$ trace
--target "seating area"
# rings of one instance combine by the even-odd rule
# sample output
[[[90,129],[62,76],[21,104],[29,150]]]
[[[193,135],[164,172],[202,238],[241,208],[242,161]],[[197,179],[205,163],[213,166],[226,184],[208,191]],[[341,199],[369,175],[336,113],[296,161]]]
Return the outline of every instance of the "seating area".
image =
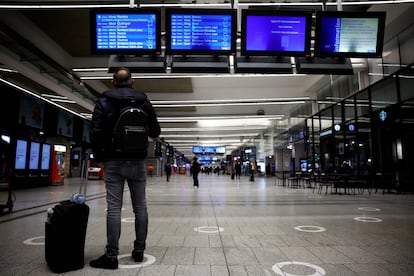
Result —
[[[389,176],[378,173],[374,176],[366,175],[367,174],[362,175],[339,173],[318,173],[318,174],[303,172],[296,172],[294,176],[289,172],[284,172],[275,172],[275,185],[279,186],[283,186],[294,189],[312,189],[312,193],[323,194],[356,195],[361,195],[366,192],[369,195],[380,192],[384,194],[387,193],[398,193],[411,192],[407,189],[403,189],[409,185],[402,180],[399,184]]]

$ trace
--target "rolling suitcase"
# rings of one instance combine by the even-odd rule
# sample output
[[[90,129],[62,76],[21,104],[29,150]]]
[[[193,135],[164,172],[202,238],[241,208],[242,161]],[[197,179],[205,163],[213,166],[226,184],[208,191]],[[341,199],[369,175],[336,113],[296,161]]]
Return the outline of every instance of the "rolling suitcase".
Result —
[[[66,200],[61,202],[52,208],[48,208],[48,218],[45,224],[45,258],[50,270],[56,273],[61,273],[80,269],[84,267],[84,250],[89,212],[89,206],[85,204],[87,172],[87,165],[82,164],[81,182],[79,190],[79,194],[74,194],[70,200]],[[87,159],[85,164],[88,164]]]

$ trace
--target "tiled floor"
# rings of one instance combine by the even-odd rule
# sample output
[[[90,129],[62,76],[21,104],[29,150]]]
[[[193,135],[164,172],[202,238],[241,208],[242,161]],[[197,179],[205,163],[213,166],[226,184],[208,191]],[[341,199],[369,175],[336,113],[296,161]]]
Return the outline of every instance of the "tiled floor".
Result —
[[[249,182],[246,176],[239,181],[231,180],[229,176],[200,175],[200,189],[193,189],[191,176],[173,175],[169,184],[161,177],[148,178],[147,194],[150,220],[146,254],[145,266],[133,263],[129,256],[132,248],[133,234],[133,217],[128,191],[125,195],[120,253],[128,255],[120,260],[121,268],[115,271],[106,271],[89,267],[89,260],[102,255],[105,242],[105,211],[104,186],[102,181],[92,180],[88,183],[88,204],[91,208],[85,251],[85,267],[81,270],[71,272],[64,275],[131,275],[194,276],[293,275],[376,275],[414,275],[414,195],[381,194],[382,192],[370,195],[366,192],[362,195],[320,195],[310,189],[292,189],[276,185],[274,178],[256,178],[254,182]],[[54,274],[49,271],[44,258],[44,224],[46,216],[45,210],[60,200],[66,199],[75,191],[79,178],[67,179],[64,186],[50,187],[16,191],[15,213],[0,217],[0,275],[42,275]],[[2,191],[0,200],[4,200],[6,194]]]

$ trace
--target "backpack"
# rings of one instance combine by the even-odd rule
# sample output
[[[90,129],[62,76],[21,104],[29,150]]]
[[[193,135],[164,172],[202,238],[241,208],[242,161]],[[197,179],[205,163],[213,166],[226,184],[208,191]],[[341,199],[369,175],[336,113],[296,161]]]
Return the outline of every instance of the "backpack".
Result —
[[[147,114],[140,107],[134,106],[129,106],[120,110],[119,114],[114,126],[113,133],[112,141],[114,146],[115,151],[119,153],[146,153],[148,146],[148,121]]]

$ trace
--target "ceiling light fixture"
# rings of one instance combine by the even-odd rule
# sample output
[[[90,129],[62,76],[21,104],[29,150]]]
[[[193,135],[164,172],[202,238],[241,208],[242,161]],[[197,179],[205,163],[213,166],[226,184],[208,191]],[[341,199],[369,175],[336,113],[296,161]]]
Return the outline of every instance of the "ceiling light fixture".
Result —
[[[201,74],[195,73],[190,75],[190,74],[169,73],[153,74],[147,73],[149,74],[132,74],[133,79],[166,79],[171,78],[175,79],[182,78],[222,78],[229,77],[233,78],[244,77],[242,78],[248,77],[252,77],[256,78],[261,77],[284,77],[282,78],[291,77],[297,77],[308,76],[305,74],[266,74],[254,73],[232,74],[228,74],[222,73],[218,74]],[[114,77],[110,74],[106,76],[80,76],[79,78],[82,80],[109,80]]]
[[[62,99],[54,98],[49,99],[54,102],[70,103],[75,104],[76,102],[77,101],[66,99]]]
[[[20,4],[9,5],[5,4],[7,5],[0,5],[0,8],[5,9],[79,9],[100,8],[128,8],[132,7],[128,4],[118,4],[120,5],[112,4],[108,4],[96,5],[98,4],[88,5],[89,4],[82,5],[76,4],[78,5],[69,5],[65,4],[59,5],[45,5],[35,4],[27,5],[29,4],[24,4],[18,5]],[[138,5],[134,5],[135,9]]]
[[[235,103],[213,103],[185,104],[169,104],[163,105],[157,104],[153,104],[153,107],[158,108],[168,108],[187,107],[207,107],[228,106],[242,106],[261,105],[259,106],[266,105],[278,105],[299,104],[304,104],[307,102],[303,101],[290,101],[284,102],[281,101],[277,102],[255,102]]]
[[[68,98],[66,96],[62,96],[50,94],[41,94],[42,97],[45,97],[57,99],[62,99],[67,100]]]
[[[13,73],[18,73],[18,71],[7,68],[0,68],[1,73],[2,72]]]
[[[208,140],[189,139],[184,139],[186,140],[168,140],[169,145],[170,144],[175,143],[193,143],[196,145],[217,144],[236,143],[241,143],[240,139],[230,139]]]
[[[226,120],[231,119],[238,120],[259,119],[277,120],[281,119],[285,116],[283,115],[234,115],[231,115],[227,116],[204,116],[172,117],[159,117],[158,120],[160,122],[190,122],[208,120]]]
[[[75,72],[108,72],[108,68],[104,68],[100,67],[102,68],[73,68],[72,71]]]
[[[102,8],[135,8],[142,7],[140,8],[171,7],[224,7],[231,8],[231,3],[192,3],[184,4],[186,3],[176,4],[140,4],[139,6],[136,4],[79,4],[67,5],[69,4],[55,5],[28,4],[8,4],[0,5],[0,9],[79,9]],[[263,3],[238,3],[238,7],[255,6],[318,6],[323,7],[324,3],[321,2],[291,2],[287,3],[283,2],[271,3]],[[382,1],[351,1],[349,2],[341,1],[342,5],[354,6],[365,5],[400,4],[407,3],[413,3],[414,0],[384,0]],[[339,1],[325,3],[328,6],[337,6]]]
[[[180,107],[196,106],[200,107],[205,106],[205,107],[216,106],[235,106],[258,105],[267,105],[290,104],[304,104],[306,100],[310,100],[310,97],[283,97],[281,98],[273,98],[251,99],[240,99],[232,100],[234,99],[212,100],[179,100],[175,101],[153,100],[151,101],[153,106],[157,108]]]
[[[165,138],[177,137],[184,138],[186,137],[191,138],[195,137],[202,138],[211,138],[230,137],[237,137],[244,136],[242,137],[253,136],[257,136],[260,134],[257,132],[255,133],[244,133],[220,134],[161,134],[160,137]]]
[[[140,4],[140,7],[143,8],[165,7],[224,7],[231,8],[231,4],[229,3],[190,3],[186,4],[182,3],[183,4]]]
[[[325,5],[330,6],[337,6],[339,2],[343,5],[355,6],[362,5],[374,5],[391,4],[395,4],[410,3],[414,2],[414,0],[385,0],[381,1],[359,1],[361,2],[353,1],[348,2],[342,1],[325,2]],[[323,7],[324,3],[320,2],[302,2],[284,3],[286,2],[270,3],[257,2],[255,3],[238,3],[238,6],[242,7],[255,6],[319,6]]]
[[[206,99],[200,100],[189,100],[171,101],[157,100],[153,100],[150,102],[157,104],[175,104],[179,103],[188,104],[209,103],[227,103],[248,102],[260,102],[289,101],[296,101],[300,100],[301,101],[310,99],[310,97],[306,96],[302,97],[287,97],[273,98],[243,99],[239,99],[235,100],[233,99],[211,100]]]
[[[198,127],[194,128],[176,128],[172,127],[174,128],[161,128],[161,133],[168,132],[206,132],[217,131],[217,128]],[[257,130],[265,130],[269,128],[266,126],[243,126],[233,127],[229,126],[231,127],[220,127],[220,131],[236,131]]]

